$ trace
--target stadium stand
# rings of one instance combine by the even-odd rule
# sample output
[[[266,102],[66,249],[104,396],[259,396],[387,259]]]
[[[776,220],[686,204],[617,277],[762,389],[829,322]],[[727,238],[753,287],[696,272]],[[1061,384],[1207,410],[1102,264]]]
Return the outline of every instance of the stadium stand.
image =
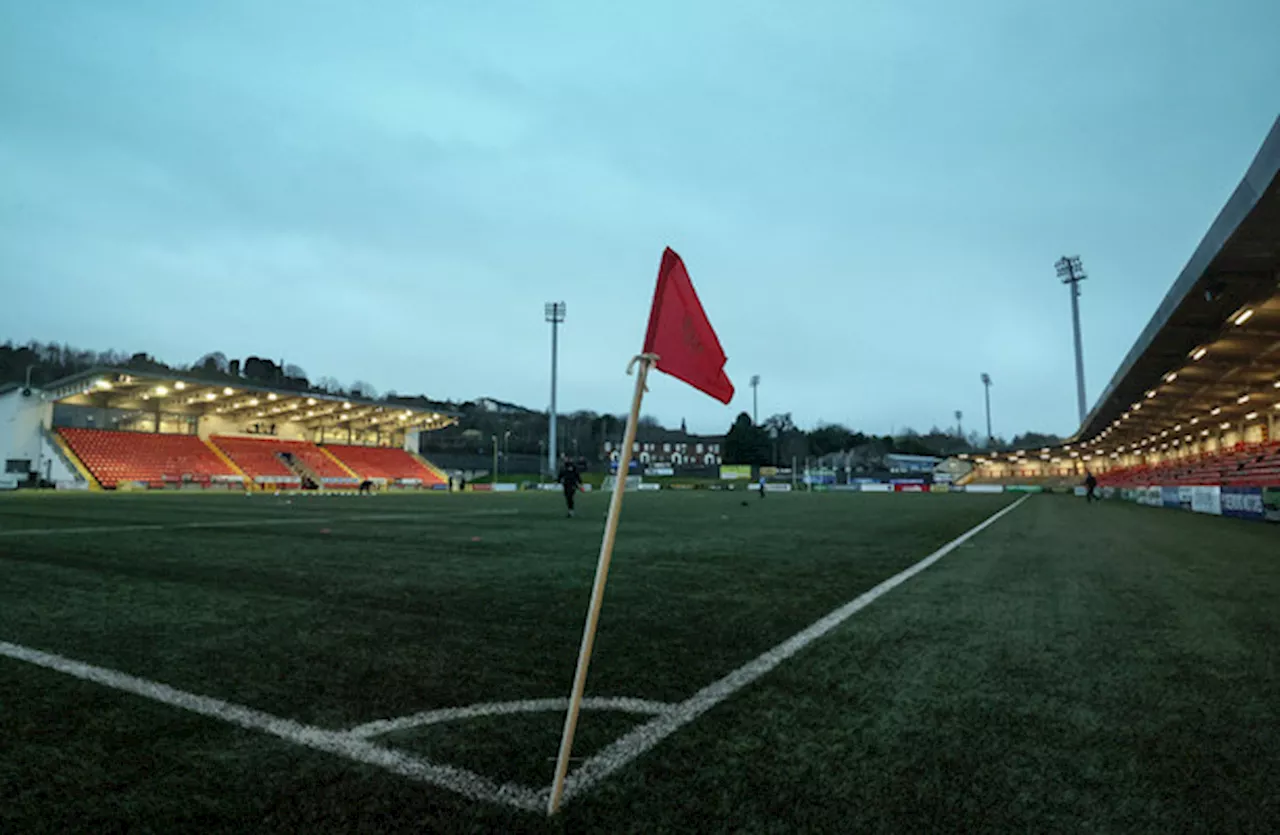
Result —
[[[290,468],[278,455],[278,447],[282,442],[230,436],[212,436],[210,440],[224,453],[249,477],[260,483],[274,483],[295,486],[301,484],[301,477],[298,472]]]
[[[416,480],[427,486],[445,483],[436,472],[430,469],[409,453],[401,449],[393,448],[338,445],[326,445],[326,449],[333,454],[352,470],[369,479],[392,481]]]
[[[215,436],[211,439],[248,474],[254,477],[296,476],[309,478],[321,485],[349,486],[358,480],[358,475],[354,475],[312,443],[271,438],[264,439],[224,436]]]
[[[74,428],[65,427],[58,430],[71,449],[103,487],[116,487],[120,484],[136,482],[158,487],[168,483],[189,482],[207,484],[215,477],[235,478],[236,474],[197,436]]]
[[[1175,485],[1237,485],[1280,486],[1280,442],[1257,445],[1240,446],[1226,452],[1164,462],[1150,466],[1142,465],[1113,469],[1099,474],[1098,479],[1101,486],[1124,487]]]

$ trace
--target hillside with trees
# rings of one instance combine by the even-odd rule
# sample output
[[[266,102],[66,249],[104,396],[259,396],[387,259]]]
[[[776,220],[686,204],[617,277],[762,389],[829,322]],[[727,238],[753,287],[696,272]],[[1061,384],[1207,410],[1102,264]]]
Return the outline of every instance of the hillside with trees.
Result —
[[[167,373],[216,382],[254,384],[288,390],[379,400],[392,404],[434,407],[458,415],[458,425],[423,436],[423,452],[487,455],[496,436],[505,456],[544,456],[549,424],[547,413],[490,398],[456,402],[431,400],[422,395],[404,395],[391,391],[380,394],[369,382],[357,380],[345,385],[330,375],[311,380],[305,370],[294,363],[257,356],[230,358],[221,350],[203,354],[189,364],[172,365],[144,352],[90,351],[56,343],[31,342],[20,346],[10,341],[0,344],[0,383],[27,381],[37,386],[101,366],[157,374]],[[772,415],[756,426],[744,411],[724,430],[723,451],[725,463],[767,465],[857,450],[873,454],[898,453],[942,456],[985,449],[976,432],[966,436],[934,426],[925,434],[908,428],[887,436],[868,435],[837,423],[822,423],[810,429],[798,428],[789,412]],[[625,416],[581,410],[557,416],[560,450],[595,464],[606,441],[620,442],[625,428]],[[1034,448],[1060,443],[1061,437],[1029,431],[1008,441],[996,437],[994,448]],[[651,439],[688,433],[666,428],[652,416],[641,418],[640,435]]]

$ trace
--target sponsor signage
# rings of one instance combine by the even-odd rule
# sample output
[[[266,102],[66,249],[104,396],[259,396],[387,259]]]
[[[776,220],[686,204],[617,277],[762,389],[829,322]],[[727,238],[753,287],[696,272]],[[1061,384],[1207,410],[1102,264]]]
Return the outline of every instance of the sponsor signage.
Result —
[[[498,483],[491,485],[492,492],[516,492],[518,488],[515,483]]]
[[[1220,516],[1222,511],[1221,496],[1221,488],[1217,486],[1192,486],[1192,511]]]
[[[1192,500],[1194,488],[1187,486],[1178,486],[1178,500],[1180,508],[1188,511],[1192,509]]]
[[[1031,493],[1039,493],[1043,491],[1042,487],[1035,485],[1009,485],[1005,488],[1008,492]]]
[[[642,483],[637,486],[638,491],[657,491],[662,489],[660,485],[653,483]]]
[[[1082,486],[1078,486],[1074,488],[1074,495],[1077,497],[1087,497],[1087,488]]]
[[[1003,485],[980,484],[965,485],[965,492],[970,493],[1001,493],[1005,491]]]
[[[894,488],[893,485],[878,483],[872,484],[861,484],[861,492],[880,492],[884,493],[893,492]]]
[[[951,492],[951,486],[947,483],[935,483],[931,488],[931,492],[936,493],[946,493]]]
[[[1280,488],[1276,488],[1268,487],[1263,490],[1263,496],[1264,516],[1267,521],[1280,522]]]
[[[1180,502],[1179,487],[1160,487],[1162,503],[1163,507],[1174,508],[1180,508]]]
[[[792,485],[784,483],[766,483],[766,492],[792,492]]]
[[[638,473],[640,468],[640,462],[633,457],[629,463],[628,472],[631,473]],[[609,465],[609,472],[612,474],[616,474],[618,469],[618,461],[611,461]]]
[[[646,475],[658,477],[665,476],[674,476],[674,468],[669,464],[651,464],[646,467],[645,472]]]
[[[720,478],[723,480],[734,480],[743,479],[750,480],[752,476],[751,465],[722,465],[720,468]]]
[[[1260,520],[1265,518],[1262,487],[1227,486],[1221,488],[1221,515],[1237,518]]]
[[[928,485],[916,483],[897,483],[893,485],[895,492],[904,493],[919,493],[928,492]]]

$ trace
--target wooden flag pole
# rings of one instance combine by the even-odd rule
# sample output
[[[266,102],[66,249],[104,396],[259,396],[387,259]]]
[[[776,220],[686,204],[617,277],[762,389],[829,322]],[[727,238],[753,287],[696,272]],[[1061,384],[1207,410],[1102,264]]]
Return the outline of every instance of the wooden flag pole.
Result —
[[[641,354],[633,362],[639,365],[635,389],[618,464],[618,472],[609,509],[579,654],[552,786],[548,804],[548,815],[555,815],[561,803],[577,721],[585,688],[585,683],[600,613],[606,581],[617,531],[625,486],[636,436],[648,371],[657,360],[657,355]]]

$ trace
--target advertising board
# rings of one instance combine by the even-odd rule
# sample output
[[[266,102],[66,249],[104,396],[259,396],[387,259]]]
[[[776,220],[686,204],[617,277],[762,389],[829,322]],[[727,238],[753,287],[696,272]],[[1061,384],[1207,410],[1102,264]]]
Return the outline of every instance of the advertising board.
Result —
[[[666,477],[674,475],[674,469],[672,465],[668,464],[651,464],[645,467],[645,475],[657,477]]]
[[[1042,486],[1032,485],[1008,485],[1004,488],[1007,492],[1028,493],[1039,493],[1043,491]]]
[[[895,483],[893,486],[895,492],[902,493],[924,493],[929,491],[929,486],[924,484],[916,483]]]
[[[1076,486],[1074,489],[1074,495],[1077,497],[1087,497],[1087,489],[1082,486]]]
[[[888,484],[876,483],[872,484],[861,484],[861,492],[879,492],[884,493],[893,492],[893,486]]]
[[[643,483],[643,482],[637,486],[637,489],[641,491],[657,491],[661,490],[661,485],[654,483]]]
[[[785,483],[766,483],[766,492],[792,492],[792,485]]]
[[[931,488],[931,492],[936,493],[946,493],[951,492],[952,488],[949,483],[935,483]]]
[[[1275,488],[1269,487],[1264,489],[1263,494],[1264,512],[1265,520],[1273,522],[1280,522],[1280,487]]]
[[[1003,493],[1005,488],[1001,485],[992,485],[986,484],[976,485],[973,484],[965,486],[965,492],[970,493]]]
[[[1222,511],[1221,496],[1221,488],[1217,486],[1192,486],[1192,511],[1220,516]]]
[[[751,479],[752,474],[750,465],[722,465],[720,468],[720,478],[723,480]]]
[[[1188,486],[1178,486],[1178,502],[1181,509],[1190,511],[1192,508],[1192,500],[1194,489]]]
[[[1259,520],[1265,519],[1265,510],[1263,500],[1263,492],[1261,487],[1227,486],[1221,488],[1221,515],[1236,518]]]
[[[499,483],[491,485],[491,487],[493,492],[517,492],[518,486],[514,483]]]
[[[1179,487],[1160,487],[1161,499],[1161,503],[1164,507],[1171,508],[1179,508],[1180,504]]]

